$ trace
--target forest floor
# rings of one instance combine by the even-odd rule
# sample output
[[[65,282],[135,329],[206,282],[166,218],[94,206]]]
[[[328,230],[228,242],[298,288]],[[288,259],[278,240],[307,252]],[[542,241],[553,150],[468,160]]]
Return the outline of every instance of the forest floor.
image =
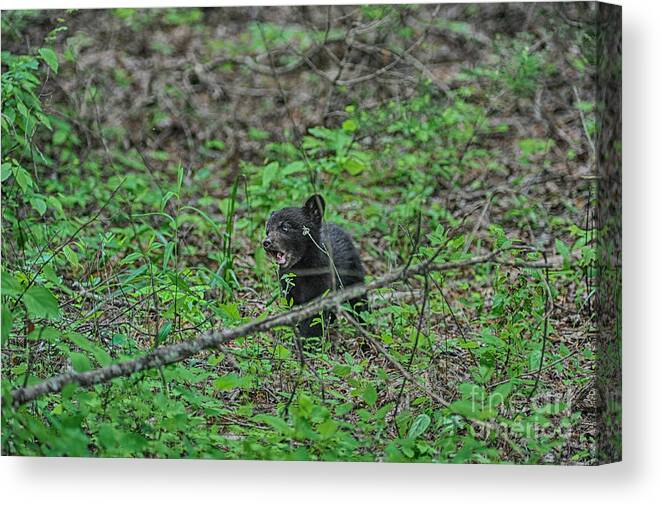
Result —
[[[140,355],[154,348],[285,311],[276,268],[261,249],[266,219],[274,209],[302,204],[315,191],[324,194],[328,219],[348,228],[358,245],[370,281],[405,265],[427,260],[441,248],[437,262],[460,261],[503,248],[503,262],[418,276],[371,293],[368,332],[376,347],[344,318],[330,328],[330,339],[299,366],[292,328],[280,328],[236,340],[215,351],[103,385],[46,396],[3,417],[3,453],[120,456],[593,464],[596,458],[593,336],[594,82],[590,7],[531,4],[479,5],[56,11],[3,13],[3,75],[9,68],[4,52],[34,55],[36,47],[52,47],[60,64],[41,64],[42,81],[36,91],[48,119],[18,155],[3,141],[3,304],[13,324],[3,335],[3,394],[71,369],[82,371]],[[3,91],[3,116],[11,103]],[[479,429],[499,425],[498,433]]]

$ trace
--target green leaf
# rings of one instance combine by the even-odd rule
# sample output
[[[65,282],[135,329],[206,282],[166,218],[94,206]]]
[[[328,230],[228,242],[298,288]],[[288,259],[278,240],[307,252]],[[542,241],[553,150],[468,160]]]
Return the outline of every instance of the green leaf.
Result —
[[[411,459],[415,457],[415,452],[412,446],[411,445],[411,441],[407,441],[405,439],[401,441],[401,449],[405,456],[406,456]]]
[[[56,53],[50,48],[43,47],[39,49],[39,53],[42,58],[53,71],[54,73],[58,73],[58,59]]]
[[[70,332],[65,334],[65,337],[83,350],[92,354],[101,366],[106,366],[112,363],[112,359],[107,351],[91,341],[83,335],[75,332]]]
[[[453,402],[449,406],[450,410],[468,419],[486,420],[493,417],[497,414],[497,410],[487,407],[483,409],[481,403],[474,400],[458,400]]]
[[[501,404],[508,398],[512,391],[513,387],[513,382],[509,381],[496,387],[489,397],[488,405],[492,406],[496,406]]]
[[[8,179],[8,178],[12,173],[12,165],[9,163],[3,163],[1,167],[0,176],[0,182],[3,182]]]
[[[353,403],[349,402],[345,402],[337,406],[335,410],[337,416],[342,416],[352,411],[354,406]]]
[[[63,248],[63,253],[68,262],[76,269],[78,269],[80,265],[79,262],[78,257],[75,251],[68,245]]]
[[[172,191],[168,191],[163,197],[161,200],[160,208],[162,212],[163,211],[165,210],[168,203],[171,198],[179,196],[176,193]]]
[[[42,216],[44,215],[47,209],[47,205],[46,203],[42,198],[34,197],[29,200],[32,207]]]
[[[333,373],[339,377],[345,377],[350,374],[351,370],[351,366],[338,364],[332,370]]]
[[[178,195],[180,194],[184,179],[184,169],[183,165],[179,164],[178,169],[178,181],[177,185],[178,189]]]
[[[362,393],[362,397],[368,405],[373,406],[375,405],[377,398],[377,393],[375,388],[372,383],[368,383]]]
[[[274,349],[273,353],[275,358],[283,360],[288,360],[291,356],[291,351],[287,348],[281,344],[277,344]]]
[[[168,242],[165,247],[163,258],[163,270],[167,270],[169,262],[173,255],[175,244],[175,242]]]
[[[352,119],[346,119],[342,124],[342,129],[350,133],[355,131],[358,129],[358,125],[356,121]]]
[[[92,368],[88,358],[84,354],[77,352],[72,352],[70,356],[73,368],[77,372],[84,372],[89,370]]]
[[[345,170],[351,175],[354,176],[359,174],[365,170],[365,164],[361,161],[354,158],[350,158],[344,165]]]
[[[414,439],[421,435],[427,430],[431,423],[431,419],[429,415],[423,413],[423,414],[418,415],[411,425],[409,430],[408,437]]]
[[[566,269],[570,261],[570,248],[561,240],[556,238],[555,243],[556,248],[559,253],[563,259],[563,265]]]
[[[16,103],[16,107],[18,111],[25,120],[27,124],[30,118],[30,113],[28,109],[22,101],[18,100]]]
[[[56,130],[53,134],[52,139],[53,144],[56,145],[62,145],[66,140],[68,136],[68,131],[61,129],[60,130]]]
[[[114,346],[120,346],[120,347],[125,345],[127,341],[127,339],[126,335],[122,334],[114,334],[111,340],[111,344]]]
[[[337,432],[338,427],[338,423],[331,419],[328,419],[322,423],[318,426],[317,430],[320,435],[325,438],[329,438]]]
[[[205,142],[205,146],[207,149],[216,150],[220,151],[225,149],[226,145],[224,144],[226,143],[221,140],[215,139],[210,139]]]
[[[305,162],[298,160],[287,165],[281,170],[280,174],[283,176],[305,171]]]
[[[46,326],[44,327],[38,327],[28,334],[28,340],[37,341],[44,341],[54,343],[62,333],[58,330],[50,326]]]
[[[3,271],[0,276],[0,294],[3,296],[16,296],[21,294],[23,290],[20,283],[11,275],[7,272]]]
[[[118,433],[116,429],[111,425],[107,423],[103,423],[99,428],[97,437],[100,444],[106,449],[111,448],[115,448],[119,445],[118,442]]]
[[[55,209],[59,213],[63,215],[64,213],[63,209],[62,204],[57,197],[51,195],[47,197],[48,203],[48,205]]]
[[[1,310],[1,340],[3,347],[8,340],[13,324],[13,316],[10,310],[2,303]]]
[[[164,324],[163,324],[159,330],[157,337],[157,345],[158,345],[162,344],[170,333],[172,329],[172,322],[168,321]]]
[[[259,414],[255,416],[254,415],[253,420],[267,424],[281,433],[288,436],[292,435],[294,430],[282,419],[278,417],[270,415],[264,414]]]
[[[241,385],[243,381],[237,374],[231,373],[217,379],[213,381],[213,386],[216,390],[221,391],[228,391],[233,389]]]
[[[221,313],[227,317],[231,321],[238,321],[241,319],[241,315],[237,305],[238,304],[228,303],[226,304],[219,304],[218,307]]]
[[[28,187],[32,187],[33,183],[32,179],[29,173],[22,167],[18,167],[15,172],[16,181],[24,194],[27,191]]]
[[[279,169],[279,163],[274,161],[265,166],[262,170],[262,187],[267,190],[271,185],[272,181],[276,179]]]
[[[40,286],[32,286],[27,291],[23,297],[23,301],[30,317],[35,318],[58,319],[60,315],[59,305],[57,299],[47,288]]]

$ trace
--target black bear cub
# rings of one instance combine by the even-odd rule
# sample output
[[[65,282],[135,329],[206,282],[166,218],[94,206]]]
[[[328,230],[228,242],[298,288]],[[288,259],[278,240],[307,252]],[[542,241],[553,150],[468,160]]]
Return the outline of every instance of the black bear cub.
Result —
[[[364,281],[364,272],[360,257],[349,234],[336,224],[323,222],[325,203],[321,195],[312,195],[301,208],[295,207],[284,208],[271,214],[266,226],[267,235],[263,243],[264,248],[279,266],[279,275],[283,291],[287,299],[293,299],[294,305],[301,305],[317,297],[330,290],[340,289]],[[321,336],[322,330],[321,324],[313,324],[314,316],[299,323],[298,328],[303,337]],[[352,308],[357,311],[367,308],[367,300],[364,296],[350,301]],[[333,314],[325,314],[324,321],[330,322]]]

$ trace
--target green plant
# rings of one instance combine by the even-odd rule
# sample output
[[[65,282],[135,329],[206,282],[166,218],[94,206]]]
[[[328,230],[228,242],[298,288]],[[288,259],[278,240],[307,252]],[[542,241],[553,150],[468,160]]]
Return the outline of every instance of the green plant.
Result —
[[[593,181],[568,176],[589,161],[589,145],[578,142],[593,133],[593,98],[588,93],[591,34],[565,27],[576,48],[566,65],[557,59],[553,39],[532,34],[485,36],[471,20],[438,17],[428,24],[425,6],[363,6],[338,25],[332,8],[329,27],[296,21],[256,21],[242,10],[246,23],[219,23],[227,13],[197,9],[120,9],[99,12],[114,38],[80,29],[89,18],[71,19],[71,31],[47,31],[45,19],[29,12],[1,18],[10,49],[2,52],[2,409],[2,454],[22,455],[478,463],[593,463],[591,410],[571,401],[589,389],[596,356],[588,338],[594,331],[591,308],[595,293],[595,233],[590,222],[598,199]],[[372,291],[365,325],[357,328],[341,315],[330,328],[331,338],[314,349],[300,348],[291,326],[251,334],[187,359],[86,388],[70,386],[16,408],[10,404],[11,392],[69,370],[80,372],[139,358],[152,350],[291,310],[281,293],[277,270],[260,245],[270,212],[303,201],[314,191],[324,192],[327,218],[352,232],[371,279],[428,260],[439,266],[498,251],[494,260],[457,269],[425,272]],[[530,110],[557,65],[578,70],[577,90],[565,89],[571,147]],[[440,39],[461,56],[462,65],[424,60],[437,51]],[[31,29],[44,39],[25,54],[14,51],[34,19],[44,23]],[[447,88],[431,80],[415,61],[447,76]],[[105,50],[116,52],[111,68],[92,63]],[[350,84],[332,83],[368,75],[378,75]],[[346,45],[349,30],[357,45]],[[196,54],[195,65],[181,55]]]

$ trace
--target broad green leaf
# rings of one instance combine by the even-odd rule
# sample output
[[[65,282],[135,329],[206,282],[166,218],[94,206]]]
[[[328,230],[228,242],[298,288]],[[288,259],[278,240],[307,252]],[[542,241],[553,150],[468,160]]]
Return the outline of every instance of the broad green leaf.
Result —
[[[333,373],[339,377],[345,377],[350,374],[351,370],[351,366],[347,365],[336,365],[332,370]]]
[[[83,350],[92,354],[101,366],[106,366],[112,363],[112,359],[108,352],[97,344],[91,341],[83,335],[75,332],[70,332],[65,334],[65,337]]]
[[[31,177],[29,173],[22,167],[18,167],[15,172],[16,181],[24,194],[30,186],[32,187],[33,182]]]
[[[71,352],[70,356],[73,368],[77,372],[84,372],[90,370],[92,367],[87,356],[81,353],[77,352]]]
[[[365,167],[363,162],[354,158],[350,158],[344,165],[345,170],[351,175],[354,176],[359,174],[364,171]]]
[[[309,415],[315,407],[313,400],[309,396],[305,394],[301,394],[298,399],[298,404],[300,409],[305,415]]]
[[[55,296],[46,288],[42,286],[32,286],[27,291],[22,299],[31,318],[59,319],[60,315],[60,311],[58,302]]]
[[[210,139],[205,142],[205,147],[208,149],[214,149],[220,151],[225,149],[226,145],[222,140],[214,139]]]
[[[317,429],[318,433],[323,437],[328,438],[335,434],[337,432],[338,426],[337,422],[331,419],[327,419],[327,420],[320,424]]]
[[[289,175],[300,172],[305,171],[305,162],[298,160],[288,164],[282,169],[280,173],[282,176]]]
[[[286,347],[280,344],[276,344],[275,348],[273,353],[275,358],[285,360],[290,358],[291,356],[291,351]]]
[[[560,239],[556,238],[555,243],[556,248],[558,252],[563,258],[563,266],[566,268],[570,262],[570,248]]]
[[[32,207],[42,216],[44,215],[47,209],[47,205],[45,201],[41,198],[37,197],[34,197],[29,200]]]
[[[157,337],[157,345],[159,345],[165,342],[172,329],[172,321],[168,321],[163,324],[159,330]]]
[[[122,334],[114,334],[111,340],[111,344],[114,346],[120,346],[120,347],[125,345],[127,341],[127,339],[126,335]]]
[[[68,245],[63,248],[63,253],[68,262],[76,269],[78,269],[80,265],[79,262],[76,252]]]
[[[408,437],[414,439],[421,435],[427,430],[431,423],[431,419],[429,415],[423,413],[423,414],[418,415],[411,425],[409,430]]]
[[[279,170],[279,166],[278,162],[271,162],[262,169],[262,186],[265,190],[270,187],[271,183],[277,176]]]
[[[232,321],[240,321],[241,317],[237,304],[229,303],[227,304],[219,304],[218,307],[223,314]]]
[[[28,334],[28,339],[35,341],[45,341],[49,342],[54,343],[61,334],[61,331],[55,328],[48,326],[43,327],[38,327]]]
[[[495,388],[489,397],[489,401],[488,405],[493,407],[498,405],[504,402],[511,393],[513,386],[512,381],[508,381],[503,384],[501,384]]]
[[[221,391],[228,391],[240,386],[242,382],[242,380],[237,374],[231,373],[217,379],[213,381],[213,386],[216,390]]]
[[[13,316],[11,312],[8,307],[4,304],[2,304],[1,311],[1,341],[3,346],[9,337],[13,324]]]
[[[489,408],[483,408],[483,405],[479,402],[472,400],[457,400],[449,405],[450,410],[468,419],[484,420],[495,416],[497,412],[493,409]]]
[[[411,459],[415,457],[415,454],[414,447],[411,440],[407,440],[405,439],[400,442],[401,444],[401,449],[405,456],[406,456]]]
[[[68,136],[69,135],[67,130],[59,129],[54,132],[52,137],[52,141],[54,145],[62,145],[66,140]]]
[[[3,296],[16,296],[21,294],[23,290],[20,283],[10,274],[4,271],[2,271],[0,275],[0,294]]]
[[[356,121],[352,119],[346,119],[342,124],[342,129],[350,133],[355,131],[358,129],[358,125]]]
[[[336,407],[335,411],[337,416],[342,416],[352,411],[354,406],[352,402],[348,402],[340,404]]]
[[[56,53],[50,48],[44,47],[39,49],[39,53],[42,58],[48,65],[52,69],[54,73],[58,73],[58,59]]]
[[[175,242],[168,242],[165,247],[163,258],[163,270],[167,270],[171,257],[172,258],[175,245]]]
[[[8,178],[12,173],[12,167],[10,163],[4,163],[1,165],[0,178],[0,182],[3,182],[8,179]]]
[[[368,405],[373,406],[375,405],[377,398],[377,393],[375,388],[372,383],[368,383],[363,390],[362,397]]]
[[[293,433],[293,428],[288,425],[284,420],[278,417],[270,415],[264,414],[259,414],[255,416],[254,415],[253,420],[267,424],[281,433],[290,437]]]
[[[100,443],[103,447],[108,448],[116,448],[118,445],[118,433],[116,429],[110,423],[105,423],[100,425],[97,436]]]
[[[25,105],[24,103],[19,100],[16,104],[16,107],[18,111],[25,120],[26,121],[26,125],[30,118],[30,113],[28,109]]]

